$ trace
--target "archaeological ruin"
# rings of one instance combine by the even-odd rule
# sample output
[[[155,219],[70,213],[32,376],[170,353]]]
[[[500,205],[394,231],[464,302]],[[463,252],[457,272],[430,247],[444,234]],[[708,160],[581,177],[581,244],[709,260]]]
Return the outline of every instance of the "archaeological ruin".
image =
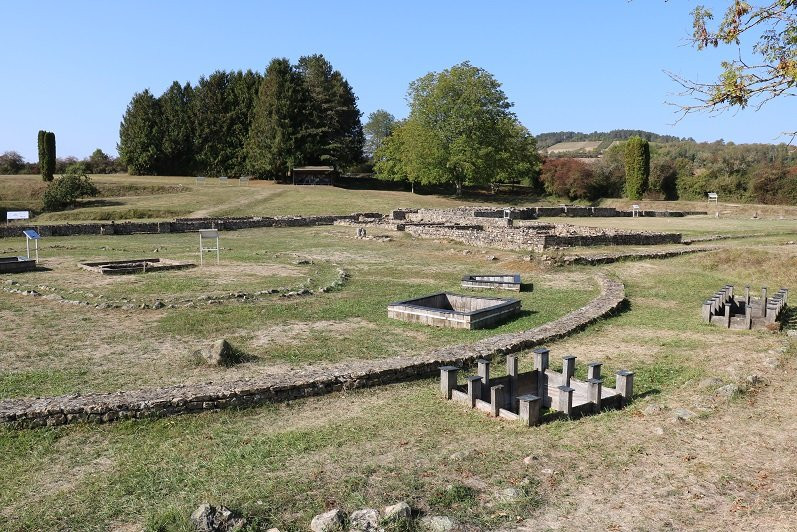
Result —
[[[462,277],[461,286],[464,288],[479,289],[483,288],[494,289],[499,289],[515,291],[521,291],[521,279],[519,274],[511,274],[509,275],[467,275]]]
[[[516,299],[494,298],[463,295],[443,292],[395,303],[388,304],[388,317],[410,322],[441,327],[468,329],[478,329],[492,326],[506,320],[520,311],[521,307],[521,301]]]
[[[601,376],[601,363],[595,362],[588,364],[587,381],[582,381],[574,378],[576,356],[564,356],[562,373],[549,370],[549,349],[542,347],[533,350],[534,370],[526,372],[519,372],[519,354],[509,354],[506,358],[506,376],[495,378],[490,377],[490,361],[483,359],[477,360],[477,375],[467,377],[464,385],[457,385],[457,374],[460,368],[456,366],[440,366],[440,382],[441,394],[445,399],[459,402],[486,413],[493,417],[519,421],[526,426],[538,425],[542,418],[542,411],[546,408],[568,417],[576,417],[598,412],[607,408],[621,408],[632,399],[634,373],[626,370],[616,372],[616,388],[604,388]]]
[[[36,266],[36,260],[29,257],[10,256],[12,257],[0,257],[0,274],[9,273],[17,273],[31,271],[35,270]]]
[[[569,224],[542,222],[536,220],[539,215],[548,215],[543,207],[519,208],[463,208],[450,209],[401,209],[392,211],[390,216],[374,216],[366,215],[335,220],[334,224],[363,227],[372,226],[398,231],[404,231],[417,238],[447,239],[478,247],[486,247],[511,250],[540,252],[547,249],[580,246],[680,244],[682,239],[681,233],[648,232],[578,226]],[[597,208],[585,208],[566,207],[565,212],[575,209],[582,209],[570,216],[591,216]]]
[[[180,262],[166,259],[154,258],[142,258],[138,259],[132,259],[113,261],[83,262],[78,265],[86,270],[107,275],[124,275],[192,268],[196,266],[192,263]]]
[[[740,297],[735,296],[733,285],[726,285],[703,303],[701,314],[704,322],[727,328],[738,329],[758,329],[768,327],[775,327],[780,328],[780,322],[787,305],[788,289],[782,288],[771,297],[767,297],[767,287],[762,287],[760,297],[752,297],[749,285],[745,287],[744,295]]]

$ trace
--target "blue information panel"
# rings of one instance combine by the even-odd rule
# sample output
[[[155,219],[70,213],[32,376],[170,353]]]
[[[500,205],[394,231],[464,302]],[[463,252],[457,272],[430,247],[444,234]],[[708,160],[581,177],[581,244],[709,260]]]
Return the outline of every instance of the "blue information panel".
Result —
[[[34,230],[30,229],[31,230],[24,230],[23,232],[24,234],[28,239],[37,240],[41,238],[38,232]]]

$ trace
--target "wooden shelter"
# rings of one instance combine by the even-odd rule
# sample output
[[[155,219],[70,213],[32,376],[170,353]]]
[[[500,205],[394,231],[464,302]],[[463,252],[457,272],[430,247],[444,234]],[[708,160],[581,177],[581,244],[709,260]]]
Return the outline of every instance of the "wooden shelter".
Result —
[[[333,166],[306,166],[302,167],[296,167],[291,170],[290,174],[294,185],[333,185],[335,177],[337,177],[338,173]]]

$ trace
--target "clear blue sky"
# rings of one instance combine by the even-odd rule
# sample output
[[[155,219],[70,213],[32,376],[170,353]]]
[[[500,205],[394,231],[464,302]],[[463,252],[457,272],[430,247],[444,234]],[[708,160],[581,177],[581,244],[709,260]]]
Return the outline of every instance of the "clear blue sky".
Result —
[[[716,51],[698,52],[687,45],[694,2],[682,0],[522,1],[314,1],[95,1],[3,0],[0,7],[4,23],[0,38],[0,151],[16,150],[29,160],[36,159],[36,131],[44,129],[56,132],[59,156],[85,157],[98,147],[115,155],[120,119],[133,93],[148,88],[158,96],[174,80],[193,82],[217,69],[263,69],[272,57],[286,57],[293,61],[306,54],[323,53],[354,87],[365,120],[369,112],[383,107],[400,118],[406,115],[405,95],[408,83],[430,71],[438,71],[465,60],[491,72],[502,84],[521,121],[534,133],[564,130],[586,131],[634,128],[710,141],[721,138],[739,143],[781,141],[780,132],[797,129],[794,98],[773,102],[760,111],[690,116],[673,126],[676,116],[665,101],[675,99],[678,88],[663,71],[669,70],[693,79],[713,80],[723,54]],[[722,3],[706,0],[704,4],[722,9]],[[732,48],[720,51],[732,55]]]

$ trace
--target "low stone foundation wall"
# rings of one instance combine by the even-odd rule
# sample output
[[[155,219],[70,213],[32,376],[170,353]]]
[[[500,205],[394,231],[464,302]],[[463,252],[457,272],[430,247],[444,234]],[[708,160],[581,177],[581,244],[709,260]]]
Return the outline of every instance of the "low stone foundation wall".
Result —
[[[448,239],[479,247],[489,247],[512,250],[530,250],[539,252],[550,248],[561,247],[617,245],[655,245],[680,243],[682,235],[674,233],[631,232],[615,230],[572,226],[564,224],[536,224],[532,226],[502,229],[486,227],[481,230],[472,227],[427,225],[406,226],[405,231],[418,238]]]
[[[218,218],[179,218],[172,221],[150,222],[125,222],[37,225],[37,226],[18,225],[5,227],[0,227],[0,238],[21,237],[24,229],[35,228],[42,237],[84,235],[127,235],[145,233],[177,233],[197,231],[201,229],[213,228],[227,231],[243,229],[269,227],[293,227],[331,225],[337,220],[355,220],[361,218],[383,218],[381,213],[354,213],[349,215],[289,216],[270,217]]]
[[[483,208],[462,207],[450,209],[400,209],[392,211],[391,215],[394,220],[407,220],[419,222],[448,222],[474,223],[474,218],[478,218],[484,223],[491,224],[490,219],[502,219],[505,215],[505,211],[509,211],[509,217],[515,220],[529,220],[541,217],[631,217],[635,214],[631,211],[625,211],[610,207],[600,207],[562,205],[553,207],[517,207]],[[681,217],[691,215],[704,215],[708,212],[640,210],[636,212],[636,216],[651,217]]]
[[[592,265],[607,264],[627,260],[665,259],[689,254],[713,251],[720,249],[715,247],[709,247],[705,248],[685,248],[674,250],[655,251],[649,252],[619,253],[611,253],[591,255],[570,255],[559,257],[544,257],[542,261],[559,266],[582,265]]]
[[[231,407],[238,407],[291,400],[349,389],[375,386],[437,375],[442,365],[470,366],[478,359],[488,359],[522,350],[563,337],[617,310],[623,305],[625,297],[622,283],[600,276],[601,294],[585,306],[561,318],[527,331],[498,335],[465,345],[455,345],[410,358],[401,357],[361,362],[332,369],[311,370],[280,378],[247,379],[218,384],[200,384],[102,394],[73,395],[45,398],[0,400],[0,422],[19,428],[62,425],[77,422],[108,422],[123,419],[157,417]]]

